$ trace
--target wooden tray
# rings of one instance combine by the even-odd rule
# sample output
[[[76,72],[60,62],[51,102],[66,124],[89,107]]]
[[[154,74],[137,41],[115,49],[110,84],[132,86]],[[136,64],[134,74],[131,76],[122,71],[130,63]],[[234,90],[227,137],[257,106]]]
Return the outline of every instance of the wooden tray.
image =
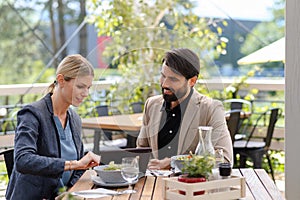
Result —
[[[186,183],[178,181],[178,177],[166,178],[163,179],[163,188],[164,186],[163,195],[164,199],[176,199],[180,200],[184,199],[199,200],[203,199],[222,200],[237,199],[245,197],[245,178],[237,176],[232,176],[227,179],[211,180],[211,181],[196,183]],[[205,194],[194,196],[194,192],[202,191],[205,190]],[[179,191],[185,191],[185,194],[180,194]]]

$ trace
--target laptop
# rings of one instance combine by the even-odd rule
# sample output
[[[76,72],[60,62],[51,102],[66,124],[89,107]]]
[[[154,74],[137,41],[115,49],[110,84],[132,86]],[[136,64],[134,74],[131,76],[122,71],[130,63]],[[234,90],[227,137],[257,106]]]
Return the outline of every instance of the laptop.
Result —
[[[146,173],[147,168],[150,158],[152,151],[153,150],[149,147],[144,147],[142,148],[130,148],[106,150],[100,150],[101,162],[101,164],[107,165],[110,163],[108,162],[114,161],[116,165],[117,164],[121,164],[123,156],[124,157],[134,157],[138,156],[139,158],[139,169],[141,176],[138,177],[140,177],[144,176]]]

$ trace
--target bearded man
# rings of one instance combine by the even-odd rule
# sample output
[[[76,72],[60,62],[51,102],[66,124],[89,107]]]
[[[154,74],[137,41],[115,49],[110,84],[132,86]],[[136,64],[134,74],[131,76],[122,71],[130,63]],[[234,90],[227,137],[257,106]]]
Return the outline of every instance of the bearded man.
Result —
[[[192,50],[185,48],[181,48],[167,51],[162,61],[160,83],[162,90],[162,94],[148,98],[145,103],[143,115],[143,123],[137,141],[137,147],[152,147],[153,159],[149,160],[148,169],[170,169],[170,165],[171,157],[177,155],[188,154],[190,151],[194,153],[199,141],[198,126],[210,126],[213,128],[211,136],[212,143],[215,149],[223,149],[225,162],[232,163],[233,151],[230,134],[227,127],[224,108],[221,102],[213,99],[201,94],[193,88],[196,83],[200,70],[200,62],[198,57]]]

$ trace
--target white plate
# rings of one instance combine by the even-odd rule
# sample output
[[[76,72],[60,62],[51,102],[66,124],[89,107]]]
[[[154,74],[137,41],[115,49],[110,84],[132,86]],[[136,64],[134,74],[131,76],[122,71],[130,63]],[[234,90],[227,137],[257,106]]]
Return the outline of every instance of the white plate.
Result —
[[[112,183],[107,183],[103,181],[102,180],[99,176],[92,176],[92,179],[93,183],[99,186],[108,187],[119,187],[128,186],[129,184],[128,182]],[[132,183],[133,184],[135,184],[139,181],[137,180]]]

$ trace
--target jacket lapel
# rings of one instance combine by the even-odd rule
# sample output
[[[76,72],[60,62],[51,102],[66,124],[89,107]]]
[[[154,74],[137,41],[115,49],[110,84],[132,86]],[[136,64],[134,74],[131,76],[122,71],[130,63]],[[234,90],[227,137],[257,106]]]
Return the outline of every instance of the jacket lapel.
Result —
[[[195,123],[198,124],[199,120],[196,116],[200,116],[195,114],[199,111],[199,103],[200,103],[198,99],[195,91],[194,90],[193,94],[190,99],[186,108],[186,110],[183,118],[181,124],[179,139],[178,144],[178,149],[177,154],[180,154],[188,148],[193,141],[196,136],[190,135],[192,137],[187,138],[188,130],[191,126],[191,125]]]
[[[158,135],[160,123],[162,115],[162,111],[161,110],[163,103],[163,98],[162,100],[154,105],[155,107],[156,108],[152,110],[159,111],[154,113],[155,116],[152,115],[153,123],[153,127],[151,127],[152,133],[153,133],[151,139],[152,140],[151,142],[153,146],[153,149],[158,149]],[[152,153],[154,154],[157,159],[158,156],[158,151],[156,151]]]

